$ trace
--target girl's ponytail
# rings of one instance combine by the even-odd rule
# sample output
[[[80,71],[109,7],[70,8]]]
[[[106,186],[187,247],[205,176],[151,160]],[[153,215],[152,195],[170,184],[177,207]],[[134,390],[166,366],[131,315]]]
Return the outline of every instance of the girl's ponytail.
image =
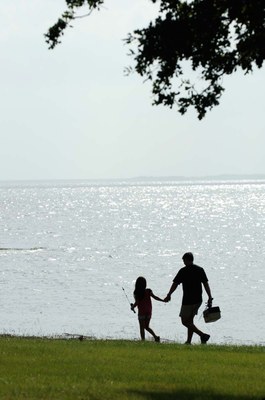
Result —
[[[135,284],[134,297],[136,301],[138,300],[142,300],[144,298],[146,286],[146,280],[145,278],[140,276],[141,277],[138,277]]]

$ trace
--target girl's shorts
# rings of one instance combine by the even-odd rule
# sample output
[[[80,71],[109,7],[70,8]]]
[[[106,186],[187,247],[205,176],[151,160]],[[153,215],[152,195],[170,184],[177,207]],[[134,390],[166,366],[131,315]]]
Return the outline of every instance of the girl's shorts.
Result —
[[[143,315],[138,315],[138,320],[141,321],[147,321],[151,319],[151,314],[145,314]]]

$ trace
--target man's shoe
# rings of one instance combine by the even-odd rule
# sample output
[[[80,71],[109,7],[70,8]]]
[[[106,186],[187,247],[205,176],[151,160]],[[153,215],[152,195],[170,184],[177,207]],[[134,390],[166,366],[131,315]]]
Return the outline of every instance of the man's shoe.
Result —
[[[201,337],[201,344],[207,344],[207,342],[210,338],[210,335],[206,334],[203,334]]]
[[[155,342],[160,342],[160,337],[158,335],[155,339]]]

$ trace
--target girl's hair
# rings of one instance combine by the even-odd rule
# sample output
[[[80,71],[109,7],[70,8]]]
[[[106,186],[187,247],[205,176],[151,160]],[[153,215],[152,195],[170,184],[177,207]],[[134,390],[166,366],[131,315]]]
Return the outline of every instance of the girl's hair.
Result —
[[[137,278],[135,285],[134,296],[135,300],[142,300],[144,298],[146,286],[146,280],[145,278],[140,276],[140,277]]]

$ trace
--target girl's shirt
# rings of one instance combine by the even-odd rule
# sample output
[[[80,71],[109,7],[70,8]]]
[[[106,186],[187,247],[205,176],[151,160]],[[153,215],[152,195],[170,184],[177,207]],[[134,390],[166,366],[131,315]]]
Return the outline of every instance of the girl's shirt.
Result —
[[[138,308],[138,315],[150,315],[151,317],[152,309],[152,305],[151,298],[152,290],[150,289],[145,289],[145,293],[143,299],[135,301]]]

